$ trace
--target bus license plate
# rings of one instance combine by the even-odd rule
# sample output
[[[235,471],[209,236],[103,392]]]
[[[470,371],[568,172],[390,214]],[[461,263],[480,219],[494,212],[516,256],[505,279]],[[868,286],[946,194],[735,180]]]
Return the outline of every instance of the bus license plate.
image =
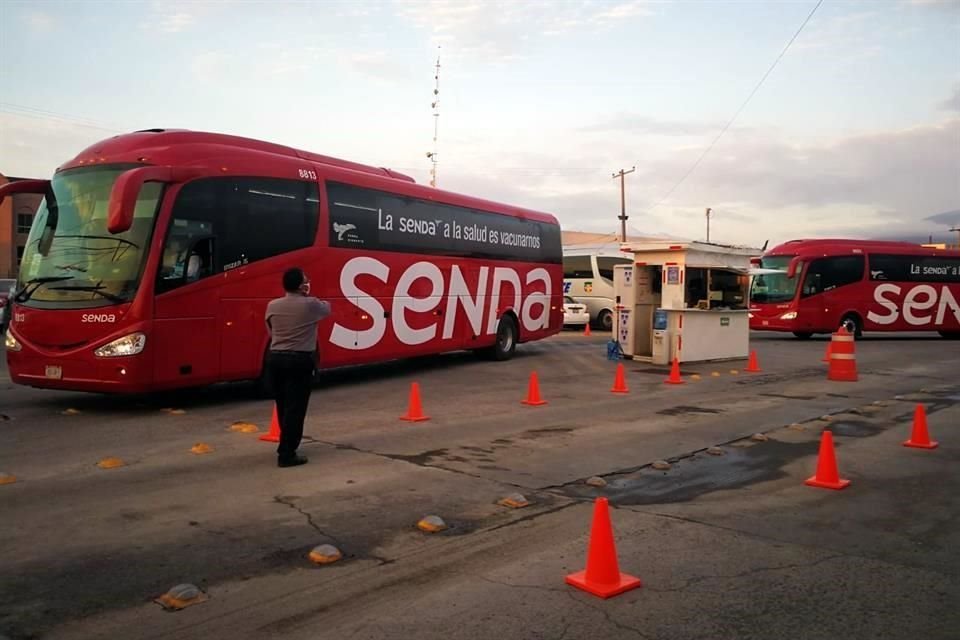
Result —
[[[62,369],[60,366],[56,366],[48,365],[45,369],[45,375],[47,379],[54,379],[58,380],[62,378]]]

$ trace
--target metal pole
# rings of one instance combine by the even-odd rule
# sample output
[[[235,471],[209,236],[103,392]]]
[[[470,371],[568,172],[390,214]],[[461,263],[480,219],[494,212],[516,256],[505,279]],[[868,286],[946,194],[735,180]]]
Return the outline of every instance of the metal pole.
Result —
[[[957,225],[959,226],[950,229],[949,231],[958,233],[958,241],[957,248],[960,249],[960,225]]]
[[[625,175],[626,175],[635,171],[635,166],[628,170],[629,171],[621,169],[618,173],[615,173],[611,176],[615,179],[619,176],[621,184],[621,213],[619,217],[621,224],[621,242],[626,243],[626,222],[628,218],[625,209]]]
[[[710,241],[710,224],[711,208],[707,207],[706,210],[706,242],[709,243]]]

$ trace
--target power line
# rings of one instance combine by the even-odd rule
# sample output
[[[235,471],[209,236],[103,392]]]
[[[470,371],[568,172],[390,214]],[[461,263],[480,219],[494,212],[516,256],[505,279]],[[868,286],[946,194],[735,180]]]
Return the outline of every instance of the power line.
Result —
[[[121,130],[108,124],[80,117],[13,103],[0,102],[0,112],[39,119],[54,120],[89,128],[96,129],[113,133],[121,133]]]
[[[686,180],[697,168],[706,156],[710,152],[732,125],[756,94],[809,22],[822,4],[824,0],[818,0],[818,2],[768,69],[733,116],[687,171],[673,186],[662,199],[650,208],[656,208],[662,205]]]

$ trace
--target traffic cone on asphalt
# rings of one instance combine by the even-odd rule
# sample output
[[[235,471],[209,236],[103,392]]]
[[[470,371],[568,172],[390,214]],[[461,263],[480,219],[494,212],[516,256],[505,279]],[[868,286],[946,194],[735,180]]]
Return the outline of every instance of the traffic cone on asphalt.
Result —
[[[824,357],[822,358],[822,362],[829,363],[832,350],[832,340],[828,341]]]
[[[762,372],[762,369],[759,367],[756,352],[752,350],[749,355],[749,359],[747,368],[743,371],[751,373],[757,373]]]
[[[270,427],[268,433],[259,436],[259,440],[269,442],[279,442],[280,436],[280,430],[276,405],[274,405]]]
[[[832,335],[830,351],[830,359],[828,371],[828,380],[837,381],[854,382],[858,380],[855,351],[855,337],[841,326],[837,332]]]
[[[521,402],[522,404],[532,406],[539,406],[547,404],[547,401],[541,399],[539,385],[538,377],[535,371],[530,374],[527,398]]]
[[[429,420],[429,417],[423,414],[421,402],[419,386],[417,382],[412,382],[410,392],[408,410],[407,414],[401,417],[401,421],[416,422]]]
[[[612,393],[617,393],[624,394],[628,393],[628,388],[625,379],[625,371],[623,363],[618,363],[613,387],[611,390]]]
[[[675,357],[673,360],[671,369],[669,377],[665,382],[668,384],[683,384],[684,380],[681,378],[678,359]]]
[[[839,490],[848,486],[850,481],[839,477],[838,467],[833,444],[832,432],[828,430],[823,430],[819,451],[816,475],[804,481],[807,486]]]
[[[565,582],[600,598],[609,598],[641,586],[641,579],[619,572],[617,555],[607,499],[601,497],[596,499],[590,536],[586,568],[585,570],[566,576]]]
[[[915,410],[911,436],[907,441],[903,442],[903,446],[916,448],[931,449],[936,448],[939,443],[931,440],[929,435],[925,408],[923,404],[918,404]]]
[[[589,321],[585,326],[584,330],[583,335],[587,337],[591,336],[591,331]]]

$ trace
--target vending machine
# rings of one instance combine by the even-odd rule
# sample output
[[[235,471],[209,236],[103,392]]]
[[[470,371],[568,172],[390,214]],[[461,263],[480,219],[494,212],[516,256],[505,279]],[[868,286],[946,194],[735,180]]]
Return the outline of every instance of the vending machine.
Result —
[[[621,343],[621,348],[626,356],[644,359],[653,357],[653,314],[660,301],[659,282],[656,267],[629,264],[614,266],[614,291],[616,307],[615,338]]]

